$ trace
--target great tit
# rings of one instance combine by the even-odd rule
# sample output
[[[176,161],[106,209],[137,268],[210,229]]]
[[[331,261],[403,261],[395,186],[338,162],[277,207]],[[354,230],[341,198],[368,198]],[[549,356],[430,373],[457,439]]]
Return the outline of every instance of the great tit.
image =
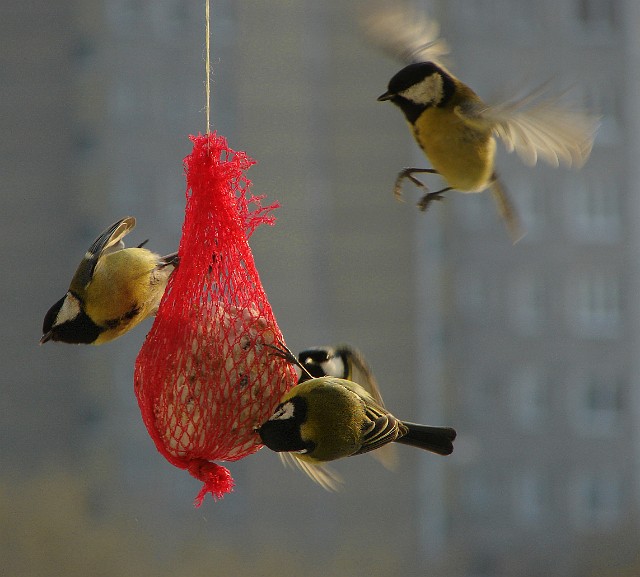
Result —
[[[300,366],[295,367],[299,377],[298,384],[312,378],[328,376],[344,379],[357,383],[367,391],[379,405],[384,405],[378,385],[372,370],[362,353],[358,350],[346,344],[341,344],[334,346],[324,346],[309,348],[299,353],[297,360]],[[388,444],[373,453],[374,457],[384,466],[389,469],[394,469],[397,463],[397,454],[393,445]]]
[[[263,444],[274,451],[291,454],[300,467],[315,480],[328,489],[335,488],[331,475],[327,476],[322,467],[324,463],[337,459],[372,451],[394,441],[427,450],[440,455],[450,455],[457,432],[453,428],[426,426],[402,421],[393,416],[362,387],[355,382],[333,377],[322,377],[308,380],[294,387],[283,396],[270,419],[257,429]]]
[[[50,340],[78,344],[101,344],[121,336],[147,317],[156,313],[170,275],[179,261],[176,253],[162,257],[143,247],[144,243],[134,248],[125,248],[121,239],[135,227],[136,221],[134,217],[126,217],[113,224],[98,237],[88,250],[73,276],[69,289],[65,295],[49,309],[44,318],[41,344]]]
[[[560,164],[580,167],[590,155],[599,119],[579,109],[562,105],[557,98],[545,97],[546,85],[522,98],[494,105],[486,104],[478,95],[443,66],[441,58],[447,51],[446,45],[438,36],[438,25],[424,16],[418,16],[397,5],[385,11],[377,11],[363,19],[365,31],[373,42],[407,65],[392,77],[385,92],[378,97],[378,101],[390,101],[400,108],[416,141],[434,168],[406,168],[399,173],[393,190],[397,200],[402,198],[401,184],[407,179],[427,191],[417,205],[424,211],[432,200],[440,200],[444,192],[454,189],[463,192],[479,192],[490,189],[514,242],[523,235],[516,212],[495,170],[496,135],[500,138],[509,152],[515,151],[526,164],[535,165],[539,158],[556,167]],[[438,173],[448,185],[445,189],[429,193],[426,186],[415,177],[416,173]]]
[[[298,384],[315,377],[331,376],[352,381],[358,383],[374,396],[379,395],[379,390],[371,368],[360,351],[346,344],[342,344],[334,346],[322,346],[309,348],[299,353],[297,358],[306,371],[296,367],[299,377]]]

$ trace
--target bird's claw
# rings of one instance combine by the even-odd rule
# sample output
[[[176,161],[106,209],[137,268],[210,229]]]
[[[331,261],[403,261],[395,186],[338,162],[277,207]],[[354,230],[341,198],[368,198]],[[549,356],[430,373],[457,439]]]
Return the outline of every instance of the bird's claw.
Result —
[[[423,196],[417,204],[420,211],[425,212],[431,202],[435,200],[440,201],[444,200],[444,196],[438,192],[439,193],[430,193]]]
[[[402,190],[401,187],[401,183],[397,182],[396,182],[393,193],[396,201],[401,202],[405,202],[403,196]]]
[[[402,185],[404,180],[407,179],[409,180],[416,186],[423,189],[427,194],[429,190],[427,186],[414,176],[413,175],[414,169],[408,168],[401,171],[398,175],[396,179],[393,192],[396,200],[400,202],[404,202],[402,190]]]
[[[276,345],[264,343],[265,345],[275,350],[271,355],[277,356],[283,359],[287,362],[296,366],[311,379],[315,378],[301,362],[298,358],[287,346],[282,340],[278,340]]]

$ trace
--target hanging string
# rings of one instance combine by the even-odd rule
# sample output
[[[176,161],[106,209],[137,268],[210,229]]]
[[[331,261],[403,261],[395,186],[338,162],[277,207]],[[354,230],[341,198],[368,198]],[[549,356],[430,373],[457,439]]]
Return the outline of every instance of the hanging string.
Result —
[[[205,0],[205,32],[206,36],[205,49],[206,54],[205,56],[206,78],[205,84],[206,96],[206,135],[210,134],[210,77],[211,73],[210,56],[210,0]]]

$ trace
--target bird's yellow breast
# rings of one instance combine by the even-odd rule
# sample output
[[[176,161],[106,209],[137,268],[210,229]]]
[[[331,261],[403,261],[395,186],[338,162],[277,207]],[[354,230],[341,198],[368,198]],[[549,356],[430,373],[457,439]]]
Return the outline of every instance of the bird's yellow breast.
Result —
[[[164,290],[164,284],[160,282],[157,286],[152,283],[152,274],[157,264],[157,255],[145,249],[130,248],[105,255],[98,263],[91,281],[87,288],[86,313],[100,326],[111,326],[115,332],[125,332],[152,313],[157,306]]]
[[[364,405],[357,395],[340,386],[320,385],[311,387],[308,393],[310,398],[308,408],[307,421],[301,425],[301,434],[304,440],[313,440],[317,446],[311,455],[298,455],[301,459],[313,462],[322,461],[328,461],[349,456],[361,448],[363,435],[362,426],[366,419]]]
[[[489,131],[472,126],[454,112],[452,108],[443,108],[433,107],[425,110],[411,127],[416,140],[423,150],[434,168],[452,188],[465,192],[477,192],[485,189],[489,186],[494,172],[495,140]]]

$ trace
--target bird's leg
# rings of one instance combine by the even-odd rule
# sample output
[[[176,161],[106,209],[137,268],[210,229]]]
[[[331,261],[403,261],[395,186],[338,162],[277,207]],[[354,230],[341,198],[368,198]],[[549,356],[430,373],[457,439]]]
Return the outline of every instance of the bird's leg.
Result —
[[[418,208],[423,212],[427,210],[429,204],[434,200],[443,200],[444,198],[442,195],[442,193],[452,190],[452,187],[447,187],[435,192],[425,194],[420,200],[417,204]]]
[[[402,186],[404,180],[408,179],[418,187],[421,188],[428,193],[428,187],[413,175],[416,173],[422,173],[437,174],[437,170],[426,168],[405,168],[398,173],[394,187],[394,195],[397,201],[403,201]]]
[[[310,380],[314,378],[306,368],[299,360],[295,354],[288,348],[284,342],[278,340],[277,345],[265,343],[265,346],[271,347],[275,351],[272,355],[282,358],[288,362],[297,366],[301,369],[301,371],[307,375]]]
[[[166,255],[161,257],[160,261],[157,266],[158,270],[164,268],[168,266],[172,266],[177,267],[179,263],[179,257],[177,252]]]

